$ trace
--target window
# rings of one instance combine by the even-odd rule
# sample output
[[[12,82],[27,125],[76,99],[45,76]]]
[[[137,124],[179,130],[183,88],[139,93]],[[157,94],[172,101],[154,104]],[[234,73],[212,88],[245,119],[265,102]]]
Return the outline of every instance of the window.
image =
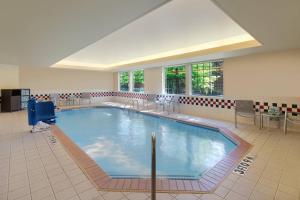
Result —
[[[165,92],[169,94],[184,94],[185,92],[185,74],[186,74],[185,70],[185,66],[175,66],[173,67],[169,67],[165,68]]]
[[[223,61],[212,61],[210,62],[204,62],[196,64],[191,64],[192,70],[192,94],[195,95],[222,95],[223,93],[223,71],[222,64],[223,66]]]
[[[144,70],[138,70],[134,71],[132,75],[133,75],[133,91],[136,92],[144,92]]]
[[[129,91],[129,72],[120,72],[119,75],[120,91]]]

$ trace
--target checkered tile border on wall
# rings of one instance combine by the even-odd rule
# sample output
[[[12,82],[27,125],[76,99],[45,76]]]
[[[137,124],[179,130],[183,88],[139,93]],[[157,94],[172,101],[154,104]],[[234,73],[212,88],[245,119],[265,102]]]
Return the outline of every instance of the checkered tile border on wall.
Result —
[[[150,94],[141,93],[131,92],[114,92],[114,96],[129,98],[140,99],[147,99],[145,98],[149,97]]]
[[[114,92],[90,92],[91,96],[94,98],[100,97],[104,97],[113,96],[114,94]],[[57,93],[60,98],[62,99],[66,99],[71,96],[74,96],[79,98],[83,92],[77,92],[75,93]],[[50,100],[50,94],[32,94],[31,97],[33,97],[37,100]]]
[[[202,106],[215,108],[219,108],[234,109],[235,103],[235,101],[230,99],[216,98],[203,97],[189,96],[181,95],[178,100],[180,104],[184,104],[196,106]],[[293,104],[279,103],[259,102],[255,102],[253,106],[255,107],[256,112],[267,112],[268,110],[271,106],[275,107],[279,107],[279,108],[283,113],[287,110],[289,113],[293,113],[293,115],[296,115],[296,112],[300,112],[300,105],[298,104]],[[129,92],[116,92],[115,91],[114,96],[129,98],[142,99],[146,99],[150,94],[139,93]],[[156,98],[159,99],[159,98],[168,99],[174,97],[174,95],[157,95]]]
[[[213,98],[192,97],[188,97],[184,96],[179,98],[179,102],[183,104],[184,104],[209,107],[222,108],[232,109],[234,106],[234,101],[232,100],[221,99]]]
[[[254,107],[256,112],[267,112],[270,107],[278,107],[284,114],[287,110],[289,112],[287,113],[292,113],[292,115],[297,116],[297,113],[295,112],[300,112],[300,105],[296,104],[287,105],[286,103],[278,103],[260,102],[255,102],[255,103]]]
[[[225,108],[232,109],[230,108],[234,107],[234,102],[235,101],[222,99],[212,98],[193,97],[187,96],[179,96],[179,100],[178,98],[179,103],[184,104],[194,105],[199,106],[203,106],[221,108]],[[116,92],[116,95],[114,95],[120,97],[133,98],[142,99],[146,99],[150,94],[137,93],[121,92]],[[173,95],[157,95],[156,98],[159,99],[170,99],[175,96]]]
[[[216,98],[203,97],[189,96],[181,95],[178,100],[180,104],[183,104],[195,106],[201,106],[214,108],[218,108],[233,109],[235,105],[235,101],[230,99]],[[267,112],[271,106],[277,107],[284,113],[286,110],[296,116],[296,112],[300,112],[300,104],[273,103],[271,102],[260,102],[256,101],[254,105],[256,112]],[[99,98],[104,97],[115,96],[125,98],[143,99],[147,99],[151,94],[142,93],[128,92],[89,92],[93,98]],[[58,93],[61,99],[65,99],[70,96],[74,96],[79,97],[82,93],[81,91],[76,93]],[[50,94],[34,94],[36,95],[30,95],[38,100],[50,100]],[[175,96],[173,95],[159,95],[155,95],[157,99],[169,99]]]

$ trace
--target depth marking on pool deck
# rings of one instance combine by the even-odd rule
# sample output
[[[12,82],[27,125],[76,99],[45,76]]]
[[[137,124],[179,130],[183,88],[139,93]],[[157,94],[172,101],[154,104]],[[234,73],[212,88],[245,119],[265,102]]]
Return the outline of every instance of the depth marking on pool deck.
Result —
[[[185,179],[168,179],[158,178],[156,184],[157,192],[204,193],[211,192],[216,189],[218,185],[222,182],[240,160],[248,151],[253,146],[226,128],[197,123],[193,123],[194,125],[210,127],[218,130],[237,144],[236,148],[213,167],[206,172],[198,179],[189,180]],[[57,137],[62,144],[73,159],[98,190],[133,192],[146,192],[151,190],[151,179],[147,178],[113,178],[106,174],[104,170],[67,136],[56,125],[52,125],[51,130],[53,135]],[[184,122],[191,124],[188,120]]]

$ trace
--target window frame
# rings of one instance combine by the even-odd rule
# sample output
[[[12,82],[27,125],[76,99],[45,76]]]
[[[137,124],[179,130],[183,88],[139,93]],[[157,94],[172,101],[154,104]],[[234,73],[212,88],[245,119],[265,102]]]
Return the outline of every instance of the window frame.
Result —
[[[186,83],[187,77],[187,64],[180,64],[176,65],[173,65],[165,66],[161,69],[163,69],[163,78],[162,76],[163,80],[163,92],[164,94],[173,95],[186,95],[187,91],[187,90],[186,86],[187,87]],[[166,85],[167,87],[167,83],[166,70],[167,68],[171,68],[172,67],[184,67],[184,82],[183,80],[184,86],[183,88],[184,92],[182,93],[168,93],[167,89]]]
[[[145,80],[144,71],[145,73],[144,69],[138,69],[131,71],[131,73],[132,79],[131,77],[132,85],[131,83],[132,87],[131,91],[133,92],[140,93],[144,93],[145,85]],[[138,71],[143,71],[143,90],[141,91],[135,91],[135,78],[134,73]]]
[[[130,71],[122,71],[118,72],[118,90],[121,92],[130,92]],[[128,75],[128,90],[122,90],[121,81],[121,74],[123,73],[127,73]]]
[[[224,95],[224,70],[223,66],[224,64],[224,60],[222,59],[218,59],[220,60],[209,60],[196,62],[190,63],[190,74],[189,79],[190,77],[191,90],[190,92],[191,96],[196,96],[213,97],[223,97]],[[212,63],[214,62],[218,62],[222,63],[219,67],[221,68],[222,74],[221,78],[222,80],[222,94],[215,94],[217,95],[211,94],[207,94],[207,95],[203,93],[200,94],[194,93],[193,82],[193,65],[198,65],[202,63]],[[213,66],[210,66],[210,72],[208,73],[211,73],[211,67]],[[211,79],[211,74],[210,77]]]

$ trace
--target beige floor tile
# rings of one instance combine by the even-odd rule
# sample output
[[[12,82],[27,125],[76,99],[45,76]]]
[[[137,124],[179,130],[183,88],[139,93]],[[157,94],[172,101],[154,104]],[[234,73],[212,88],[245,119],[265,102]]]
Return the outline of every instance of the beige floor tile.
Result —
[[[148,198],[148,197],[149,196],[144,193],[133,193],[131,192],[127,194],[126,195],[129,200],[144,200]]]
[[[24,196],[23,196],[19,198],[16,199],[18,200],[32,200],[31,195],[26,195]]]
[[[74,185],[75,188],[78,193],[80,193],[92,188],[94,188],[94,187],[91,183],[90,181],[86,181],[82,182],[78,184]]]
[[[299,198],[300,194],[300,190],[294,187],[288,186],[283,184],[279,184],[278,191],[289,194],[289,195]]]
[[[53,196],[53,192],[51,187],[49,186],[47,186],[45,187],[32,192],[31,195],[33,200],[41,200],[49,196]]]
[[[227,179],[233,181],[234,182],[238,180],[241,176],[238,175],[234,173],[230,173],[232,174],[228,175]]]
[[[73,177],[70,177],[70,179],[73,185],[74,184],[75,185],[80,183],[88,181],[87,177],[82,173],[78,175]]]
[[[50,177],[51,177],[62,174],[64,173],[63,169],[59,166],[59,167],[54,169],[46,170],[47,175]]]
[[[0,194],[5,193],[9,192],[8,191],[8,184],[4,184],[0,186]]]
[[[0,199],[3,200],[1,199],[6,200],[8,196],[8,193],[0,193]]]
[[[68,180],[67,176],[63,173],[59,174],[58,174],[54,176],[49,177],[50,183],[53,184],[60,182],[67,181]]]
[[[192,194],[178,194],[176,197],[177,200],[197,200],[200,199],[196,196]]]
[[[262,192],[260,191],[254,190],[251,195],[250,198],[252,200],[272,200],[274,199],[274,195],[270,195],[267,193]]]
[[[220,200],[224,199],[215,194],[205,194],[203,195],[202,195],[200,199],[203,200]]]
[[[29,188],[29,181],[27,180],[20,181],[22,180],[18,181],[12,182],[9,183],[9,191],[14,191],[18,189],[26,187]]]
[[[104,194],[103,197],[105,200],[120,200],[126,197],[120,192],[108,192]]]
[[[99,195],[97,191],[95,190],[97,189],[92,188],[90,189],[89,189],[81,193],[79,193],[79,196],[81,200],[92,200],[98,197]]]
[[[31,192],[33,192],[46,187],[50,187],[50,183],[49,183],[48,179],[44,179],[39,181],[34,181],[30,183]]]
[[[249,199],[235,192],[231,191],[232,192],[229,192],[225,199],[228,200],[247,200]]]
[[[275,199],[278,200],[299,200],[299,196],[297,197],[294,196],[287,193],[281,192],[282,191],[278,191],[276,194]]]
[[[71,177],[69,178],[79,175],[83,174],[82,173],[82,171],[78,168],[73,170],[67,171],[64,172],[66,173],[68,177]]]
[[[233,186],[235,182],[227,179],[225,179],[221,184],[222,186],[228,188],[226,189],[231,189]]]
[[[158,200],[172,200],[175,198],[171,195],[166,193],[157,193],[156,198]]]
[[[229,192],[230,190],[222,186],[220,186],[216,189],[215,194],[216,194],[221,197],[224,198],[225,198],[225,197]]]
[[[275,196],[275,194],[277,189],[278,188],[273,186],[275,185],[269,184],[271,185],[259,183],[255,186],[255,190],[259,191],[259,192],[267,194],[271,196]]]
[[[77,196],[77,194],[74,189],[73,187],[69,187],[71,188],[67,188],[59,192],[55,192],[55,195],[57,199],[58,200],[70,199],[72,197]]]
[[[101,195],[97,195],[99,196],[94,199],[95,200],[105,200]],[[127,199],[123,198],[125,199],[123,200],[129,200]]]
[[[66,179],[63,181],[56,182],[51,184],[52,188],[55,193],[59,192],[67,188],[73,187],[72,186],[71,182],[67,179]]]
[[[29,187],[24,187],[13,191],[10,191],[8,194],[8,200],[14,200],[27,195],[30,194],[30,190]]]
[[[232,188],[232,192],[233,191],[247,198],[250,196],[252,191],[255,186],[256,182],[254,181],[249,180],[245,178],[240,178],[234,185]]]

